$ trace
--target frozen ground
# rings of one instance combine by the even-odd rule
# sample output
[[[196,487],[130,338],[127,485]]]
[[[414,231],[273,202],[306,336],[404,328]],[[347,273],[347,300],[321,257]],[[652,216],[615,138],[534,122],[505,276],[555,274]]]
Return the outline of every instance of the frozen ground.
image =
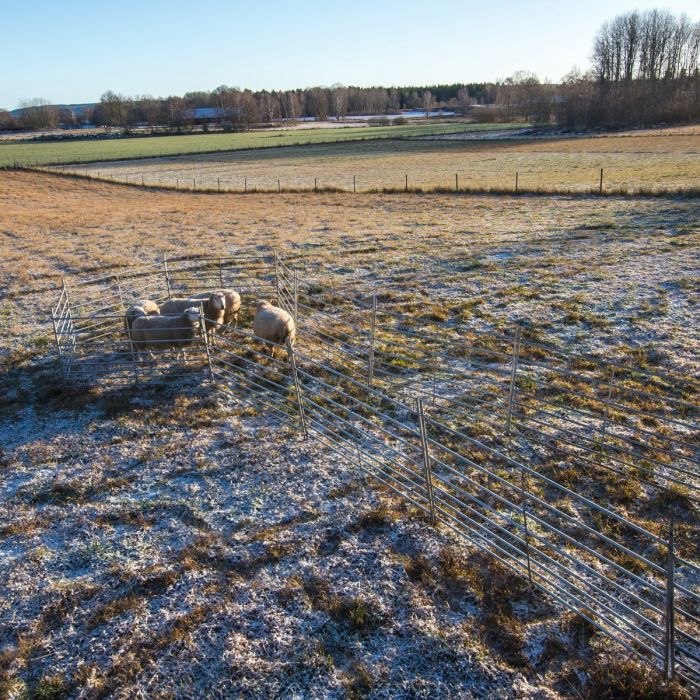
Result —
[[[259,411],[226,401],[196,384],[145,394],[63,391],[45,360],[51,341],[43,310],[54,299],[50,287],[63,275],[78,276],[166,253],[224,253],[244,244],[276,247],[325,287],[363,295],[380,292],[382,304],[452,324],[503,329],[524,317],[552,340],[626,360],[643,356],[663,369],[698,373],[698,207],[693,200],[593,200],[509,198],[286,196],[221,197],[144,191],[11,172],[0,179],[3,289],[0,417],[0,696],[178,697],[238,695],[292,697],[579,697],[588,693],[597,668],[620,652],[579,619],[565,614],[444,530],[437,529],[331,452]]]

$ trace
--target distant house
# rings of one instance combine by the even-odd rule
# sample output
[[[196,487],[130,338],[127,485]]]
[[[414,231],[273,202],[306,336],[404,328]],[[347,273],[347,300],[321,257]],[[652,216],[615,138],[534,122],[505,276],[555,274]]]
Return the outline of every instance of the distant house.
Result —
[[[199,124],[220,123],[226,119],[226,112],[224,109],[216,107],[200,107],[187,110],[185,118],[195,124]]]

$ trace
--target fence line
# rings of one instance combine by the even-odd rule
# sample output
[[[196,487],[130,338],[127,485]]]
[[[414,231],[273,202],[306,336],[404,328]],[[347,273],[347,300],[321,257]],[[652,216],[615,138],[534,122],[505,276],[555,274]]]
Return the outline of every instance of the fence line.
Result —
[[[644,194],[651,195],[679,195],[698,196],[700,189],[694,184],[680,184],[663,187],[653,184],[607,184],[603,186],[600,169],[593,168],[589,180],[566,183],[570,170],[554,171],[562,174],[561,184],[539,184],[538,180],[552,175],[552,170],[529,173],[531,184],[523,186],[522,171],[512,172],[514,183],[511,187],[505,184],[507,172],[489,182],[484,178],[464,184],[467,176],[463,173],[461,185],[458,172],[447,172],[437,181],[421,181],[415,178],[410,180],[407,174],[398,171],[394,178],[365,178],[371,182],[363,189],[358,187],[359,175],[350,173],[343,177],[328,177],[325,185],[317,175],[298,179],[285,186],[282,179],[276,176],[258,177],[259,186],[254,186],[252,177],[244,176],[222,178],[219,174],[206,178],[169,176],[148,178],[140,171],[119,176],[104,174],[89,169],[51,165],[37,165],[25,164],[14,166],[26,170],[89,179],[134,187],[176,191],[218,194],[335,192],[343,193],[412,192],[514,194],[562,194],[592,196]]]

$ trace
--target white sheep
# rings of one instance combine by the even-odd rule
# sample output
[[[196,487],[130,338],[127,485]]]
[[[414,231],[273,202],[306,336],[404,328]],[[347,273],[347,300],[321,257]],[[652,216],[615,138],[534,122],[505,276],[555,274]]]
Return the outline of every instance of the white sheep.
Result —
[[[223,321],[224,325],[237,327],[238,315],[241,305],[241,298],[239,293],[232,289],[226,289],[219,289],[199,294],[193,295],[193,299],[207,299],[210,294],[223,294],[225,301],[224,317]]]
[[[295,322],[291,315],[283,309],[272,305],[269,301],[263,300],[257,304],[253,327],[254,334],[264,342],[270,349],[270,355],[274,358],[275,346],[270,344],[284,345],[288,338],[293,346],[296,336],[296,327]]]
[[[160,307],[160,311],[161,315],[169,315],[180,314],[184,312],[189,308],[202,306],[204,314],[206,331],[208,331],[212,328],[218,329],[220,324],[224,322],[225,304],[225,295],[221,292],[214,292],[206,294],[203,298],[192,297],[186,298],[173,298],[163,303]]]
[[[200,324],[200,309],[193,305],[178,315],[148,315],[140,316],[134,319],[131,328],[131,340],[136,351],[141,351],[153,349],[170,347],[183,349],[193,341]]]
[[[159,306],[154,302],[147,299],[141,299],[130,306],[125,313],[124,320],[125,333],[129,336],[129,332],[131,328],[134,319],[141,316],[152,315],[159,315]]]

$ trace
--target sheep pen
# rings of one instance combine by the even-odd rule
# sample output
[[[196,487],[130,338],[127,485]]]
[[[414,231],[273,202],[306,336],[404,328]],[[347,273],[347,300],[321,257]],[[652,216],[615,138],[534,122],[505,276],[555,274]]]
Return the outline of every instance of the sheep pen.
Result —
[[[421,511],[430,522],[442,524],[544,592],[563,609],[571,610],[628,650],[673,677],[674,673],[692,683],[700,683],[700,641],[694,628],[700,596],[696,584],[700,570],[696,539],[700,481],[697,379],[645,370],[546,345],[531,328],[516,326],[512,335],[425,325],[378,302],[328,290],[271,252],[243,251],[229,258],[168,261],[63,288],[51,314],[63,376],[66,381],[128,383],[194,378],[237,400],[258,405],[330,448]],[[160,304],[179,294],[188,299],[218,288],[239,290],[242,300],[238,327],[225,326],[215,337],[205,326],[189,347],[184,362],[165,349],[146,361],[137,361],[122,329],[124,308],[145,296]],[[297,322],[296,345],[287,344],[281,359],[267,356],[250,327],[256,299],[271,298]],[[658,504],[652,517],[648,511],[649,501]]]

